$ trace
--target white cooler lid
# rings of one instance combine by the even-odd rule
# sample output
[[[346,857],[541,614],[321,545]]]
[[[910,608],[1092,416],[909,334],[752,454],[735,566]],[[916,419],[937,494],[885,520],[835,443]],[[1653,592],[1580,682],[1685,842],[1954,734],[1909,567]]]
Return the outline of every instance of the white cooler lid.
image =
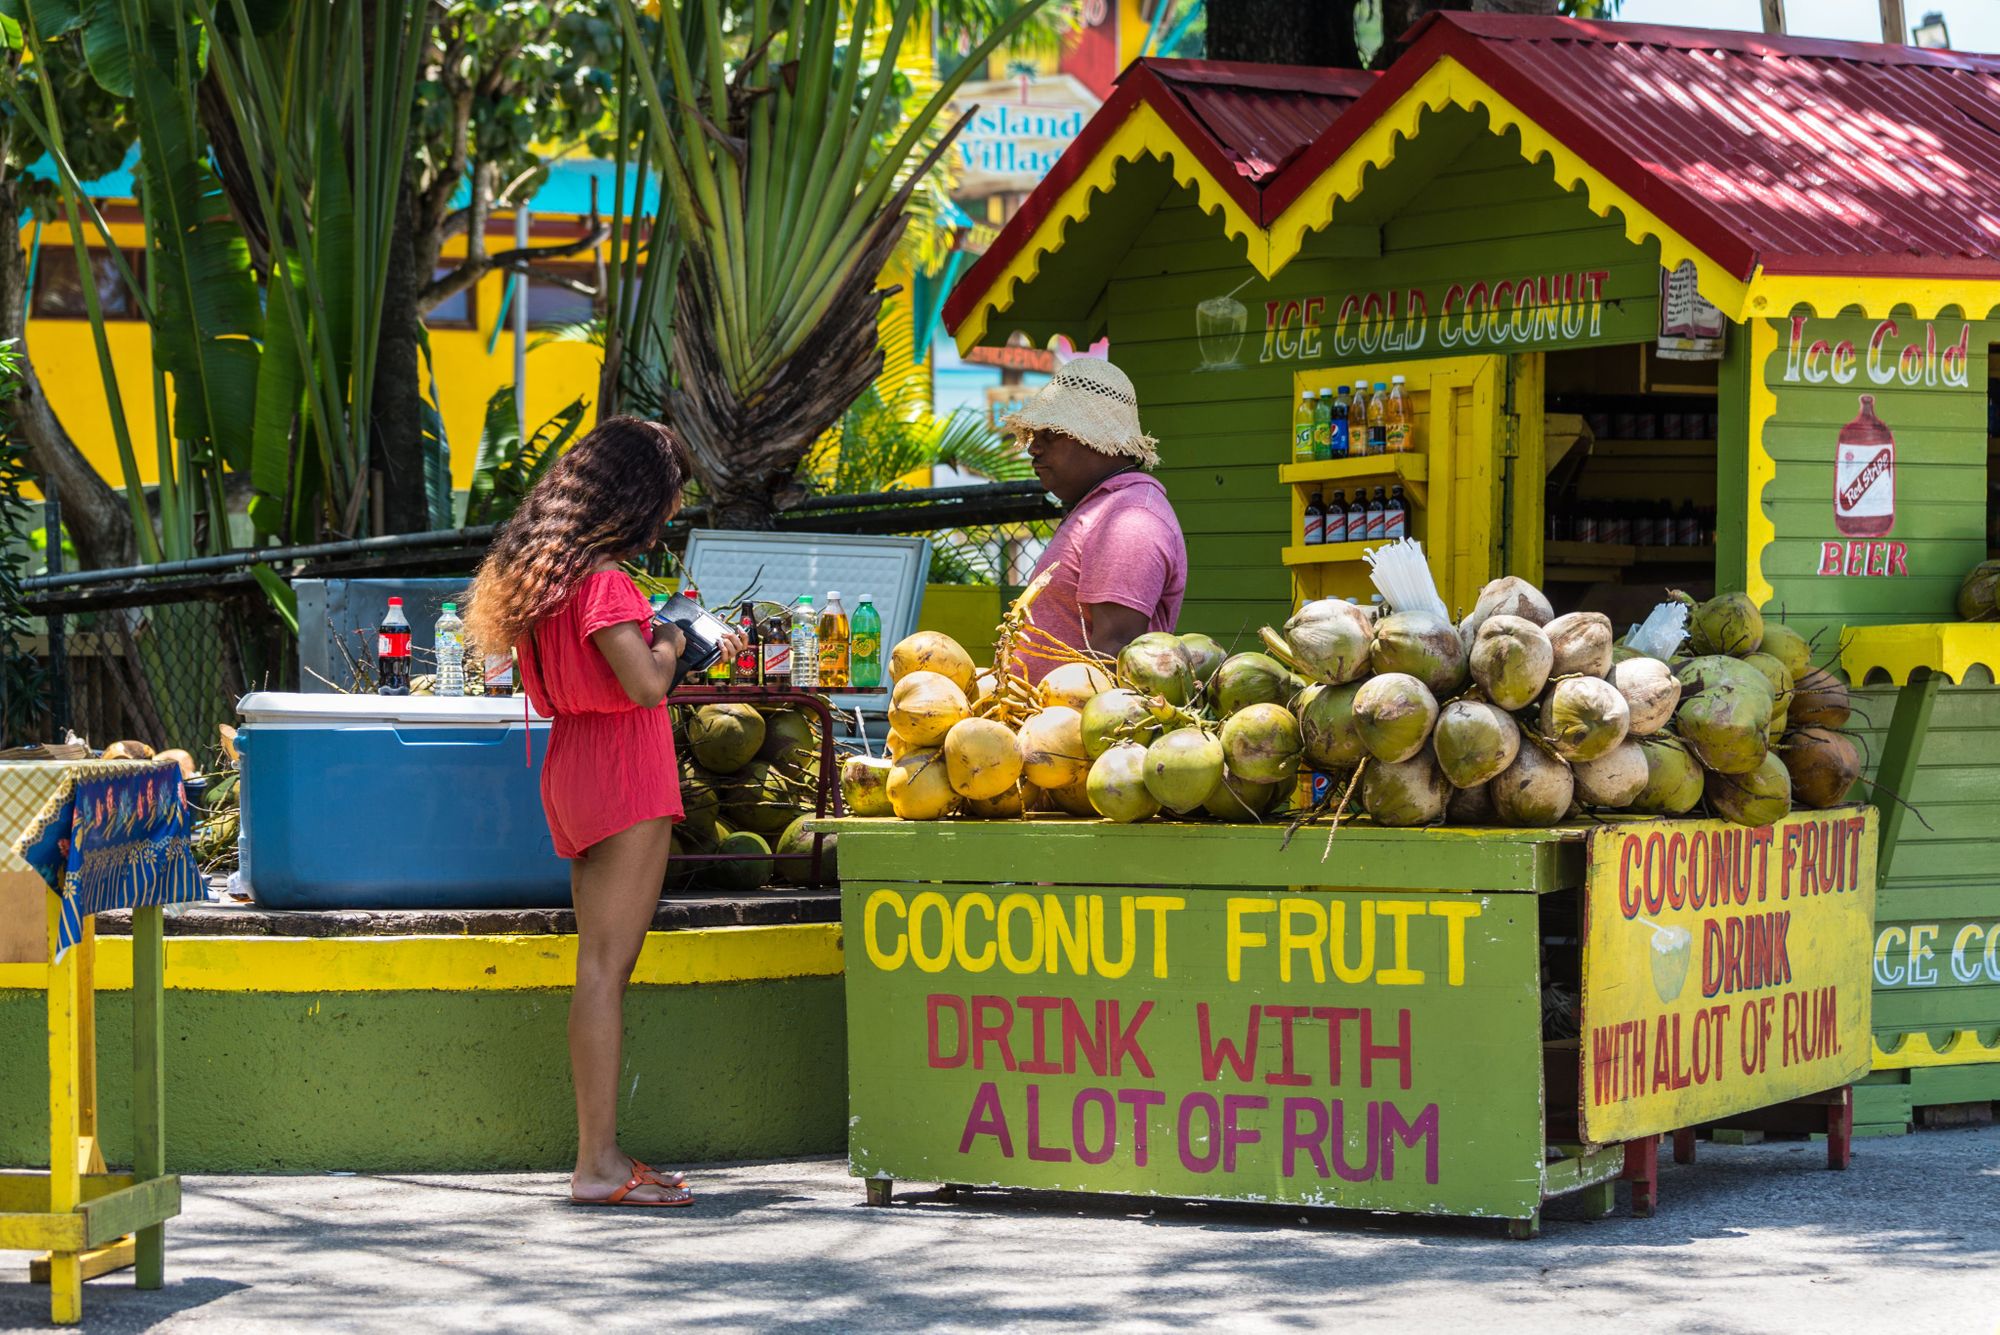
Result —
[[[240,699],[236,708],[247,725],[274,726],[363,726],[370,725],[413,726],[503,726],[524,720],[524,697],[439,697],[325,693],[253,692]],[[535,722],[544,723],[548,720],[535,716]]]

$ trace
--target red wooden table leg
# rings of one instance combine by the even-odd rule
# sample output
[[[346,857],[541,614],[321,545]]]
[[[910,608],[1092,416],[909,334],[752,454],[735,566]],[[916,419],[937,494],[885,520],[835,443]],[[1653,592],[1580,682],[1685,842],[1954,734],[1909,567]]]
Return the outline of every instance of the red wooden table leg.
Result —
[[[1851,1161],[1853,1117],[1852,1088],[1842,1087],[1838,1101],[1828,1107],[1827,1145],[1828,1168],[1834,1170],[1845,1170]]]
[[[1651,1217],[1655,1212],[1658,1190],[1658,1136],[1650,1136],[1625,1143],[1625,1162],[1622,1178],[1631,1183],[1632,1209],[1635,1217]]]
[[[1676,1164],[1693,1164],[1696,1160],[1696,1131],[1690,1127],[1673,1131],[1673,1159]]]

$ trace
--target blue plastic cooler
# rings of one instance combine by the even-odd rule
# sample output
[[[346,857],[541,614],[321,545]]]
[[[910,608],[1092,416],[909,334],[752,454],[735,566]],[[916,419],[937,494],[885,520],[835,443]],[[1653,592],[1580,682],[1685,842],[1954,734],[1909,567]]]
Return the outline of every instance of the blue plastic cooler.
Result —
[[[522,699],[440,698],[259,692],[241,700],[241,872],[257,903],[280,909],[443,909],[561,907],[570,903],[568,864],[555,853],[539,797],[540,767],[548,745],[548,722],[525,723]],[[525,763],[527,737],[533,738],[533,764]]]

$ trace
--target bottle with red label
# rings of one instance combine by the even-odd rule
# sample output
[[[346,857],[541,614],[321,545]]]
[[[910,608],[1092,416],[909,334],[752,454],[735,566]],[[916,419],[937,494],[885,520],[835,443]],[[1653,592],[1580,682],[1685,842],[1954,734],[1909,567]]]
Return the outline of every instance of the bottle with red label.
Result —
[[[400,597],[390,597],[386,614],[378,629],[377,656],[378,694],[388,696],[408,696],[411,692],[411,629]]]
[[[1874,395],[1860,395],[1858,416],[1841,430],[1836,449],[1837,461],[1834,494],[1834,516],[1837,530],[1851,537],[1876,537],[1890,533],[1894,524],[1894,438],[1889,428],[1876,416]]]

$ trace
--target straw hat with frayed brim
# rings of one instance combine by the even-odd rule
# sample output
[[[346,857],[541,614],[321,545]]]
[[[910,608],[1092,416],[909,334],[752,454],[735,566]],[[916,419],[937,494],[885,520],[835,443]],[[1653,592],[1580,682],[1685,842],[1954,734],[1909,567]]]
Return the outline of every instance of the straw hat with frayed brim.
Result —
[[[1079,357],[1068,362],[1025,405],[1002,420],[1003,428],[1023,440],[1042,428],[1066,434],[1102,455],[1133,458],[1150,470],[1158,465],[1157,440],[1141,431],[1135,392],[1129,379],[1119,368],[1101,359]]]

